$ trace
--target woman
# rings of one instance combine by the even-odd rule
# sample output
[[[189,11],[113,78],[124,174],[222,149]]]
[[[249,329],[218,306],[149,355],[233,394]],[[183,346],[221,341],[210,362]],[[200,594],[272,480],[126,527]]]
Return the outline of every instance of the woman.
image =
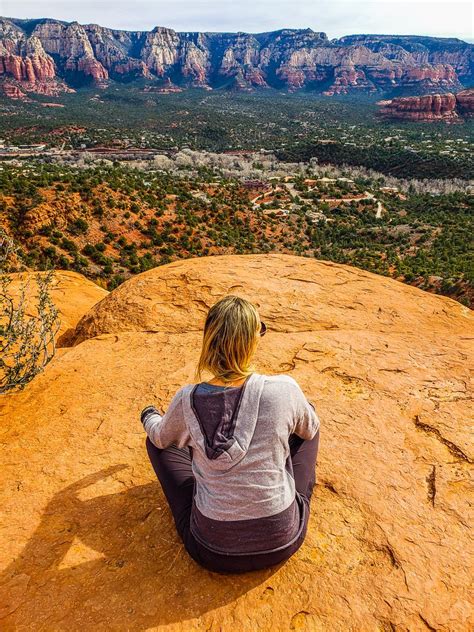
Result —
[[[255,372],[251,363],[259,340],[266,330],[253,303],[229,294],[209,310],[205,324],[201,353],[195,377],[198,383],[185,385],[175,394],[165,415],[150,405],[141,412],[141,419],[147,434],[147,450],[152,465],[161,484],[174,518],[177,530],[190,557],[210,571],[234,573],[266,568],[286,560],[301,546],[306,534],[311,496],[314,485],[320,423],[312,403],[307,400],[297,382],[289,375],[265,375]],[[203,371],[210,371],[214,377],[207,382],[200,382]]]

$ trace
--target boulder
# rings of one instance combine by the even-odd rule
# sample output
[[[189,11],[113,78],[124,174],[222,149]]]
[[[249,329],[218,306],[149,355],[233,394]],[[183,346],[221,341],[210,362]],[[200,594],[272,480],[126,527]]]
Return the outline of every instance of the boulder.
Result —
[[[237,256],[233,255],[201,257],[193,260],[192,266],[188,260],[179,260],[132,277],[98,303],[80,320],[72,337],[75,343],[105,333],[117,333],[123,331],[140,331],[180,333],[202,328],[207,310],[221,297],[230,293],[245,296],[257,304],[262,317],[273,330],[284,332],[355,329],[388,332],[415,332],[423,327],[452,332],[453,322],[449,311],[459,312],[463,307],[451,300],[448,308],[435,296],[419,292],[416,288],[348,266],[291,255],[270,254]],[[413,297],[410,310],[404,310],[400,303],[400,295]],[[287,302],[279,297],[288,282]],[[245,261],[246,277],[241,279],[240,269]]]
[[[25,390],[2,399],[0,492],[2,533],[0,595],[2,630],[52,630],[281,631],[412,630],[467,631],[473,628],[474,619],[469,592],[472,564],[470,544],[469,471],[474,455],[469,440],[472,394],[469,390],[468,361],[473,333],[473,314],[459,303],[356,269],[302,257],[279,255],[238,255],[181,260],[136,276],[103,298],[77,325],[75,346],[63,350]],[[260,374],[290,373],[316,405],[322,422],[320,454],[308,533],[304,546],[285,564],[264,571],[235,576],[218,575],[202,569],[188,557],[176,533],[164,496],[147,459],[139,413],[147,403],[167,406],[178,388],[193,381],[207,307],[229,292],[255,300],[269,329],[258,348],[254,366]],[[81,286],[70,287],[69,299],[76,302]]]

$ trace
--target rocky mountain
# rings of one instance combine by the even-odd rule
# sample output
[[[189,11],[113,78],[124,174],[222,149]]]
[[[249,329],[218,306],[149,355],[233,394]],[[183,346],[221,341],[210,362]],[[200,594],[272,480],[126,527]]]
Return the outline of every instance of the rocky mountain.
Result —
[[[469,360],[473,314],[459,303],[350,267],[309,258],[274,254],[193,258],[179,261],[137,275],[100,300],[91,310],[84,302],[84,318],[75,326],[76,345],[58,349],[57,355],[24,391],[3,396],[0,483],[2,546],[0,550],[0,613],[3,630],[136,630],[245,632],[303,630],[407,630],[472,631],[470,540],[470,469],[474,456],[470,439]],[[256,366],[259,373],[293,375],[316,406],[322,422],[320,455],[307,537],[301,549],[285,565],[236,577],[219,575],[203,570],[184,553],[160,487],[147,460],[139,412],[149,402],[166,408],[180,386],[192,382],[206,310],[221,297],[232,292],[256,302],[269,330],[258,346]],[[59,271],[63,297],[60,306],[63,317],[77,318],[78,295],[89,290],[89,281],[74,274],[74,284]]]
[[[441,121],[454,122],[474,116],[474,89],[469,89],[455,94],[451,93],[427,95],[415,97],[402,97],[379,102],[380,108],[379,112],[382,117],[391,119],[417,121]]]
[[[329,95],[360,91],[414,90],[418,92],[449,91],[471,83],[474,76],[474,46],[460,40],[424,37],[360,35],[331,40],[322,32],[286,29],[274,32],[256,34],[240,33],[181,33],[159,26],[148,32],[115,30],[92,24],[67,23],[52,19],[24,20],[0,18],[0,76],[6,84],[6,92],[13,93],[12,82],[19,90],[55,94],[61,90],[74,89],[90,82],[102,87],[110,81],[127,82],[137,78],[153,81],[170,81],[184,87],[229,88],[244,90],[269,87],[291,91],[303,89],[314,90]]]

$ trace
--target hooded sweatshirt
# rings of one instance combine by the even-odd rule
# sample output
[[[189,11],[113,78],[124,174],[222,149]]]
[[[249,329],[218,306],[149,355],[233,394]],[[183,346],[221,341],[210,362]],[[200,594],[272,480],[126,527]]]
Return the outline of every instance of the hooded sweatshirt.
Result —
[[[213,551],[230,555],[245,555],[272,552],[288,546],[299,537],[307,518],[308,506],[295,490],[288,440],[292,433],[310,441],[318,431],[320,423],[313,404],[308,401],[297,382],[289,375],[268,376],[252,372],[241,387],[225,391],[203,393],[200,384],[186,384],[174,396],[166,413],[162,416],[153,406],[142,410],[142,423],[152,443],[161,450],[171,445],[192,448],[192,468],[195,479],[195,489],[190,526],[193,536],[204,546]],[[209,424],[205,418],[207,397],[209,415],[219,413],[222,418],[215,424]],[[216,406],[217,398],[222,402]]]

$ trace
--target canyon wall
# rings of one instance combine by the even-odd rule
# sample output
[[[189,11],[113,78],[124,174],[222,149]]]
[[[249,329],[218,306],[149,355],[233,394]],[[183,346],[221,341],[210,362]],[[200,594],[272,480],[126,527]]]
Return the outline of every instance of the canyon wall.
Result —
[[[470,82],[474,75],[474,46],[457,39],[390,36],[350,36],[330,41],[325,33],[306,30],[284,30],[258,34],[236,33],[181,33],[159,26],[148,32],[114,30],[95,25],[83,25],[48,19],[34,20],[20,20],[1,18],[0,23],[0,76],[8,77],[34,91],[36,85],[51,84],[64,89],[77,87],[89,82],[104,87],[110,80],[127,81],[136,78],[151,80],[170,80],[184,87],[231,88],[245,90],[268,87],[289,90],[311,89],[328,95],[343,94],[353,91],[385,91],[397,88],[422,92],[443,92],[455,90]]]

